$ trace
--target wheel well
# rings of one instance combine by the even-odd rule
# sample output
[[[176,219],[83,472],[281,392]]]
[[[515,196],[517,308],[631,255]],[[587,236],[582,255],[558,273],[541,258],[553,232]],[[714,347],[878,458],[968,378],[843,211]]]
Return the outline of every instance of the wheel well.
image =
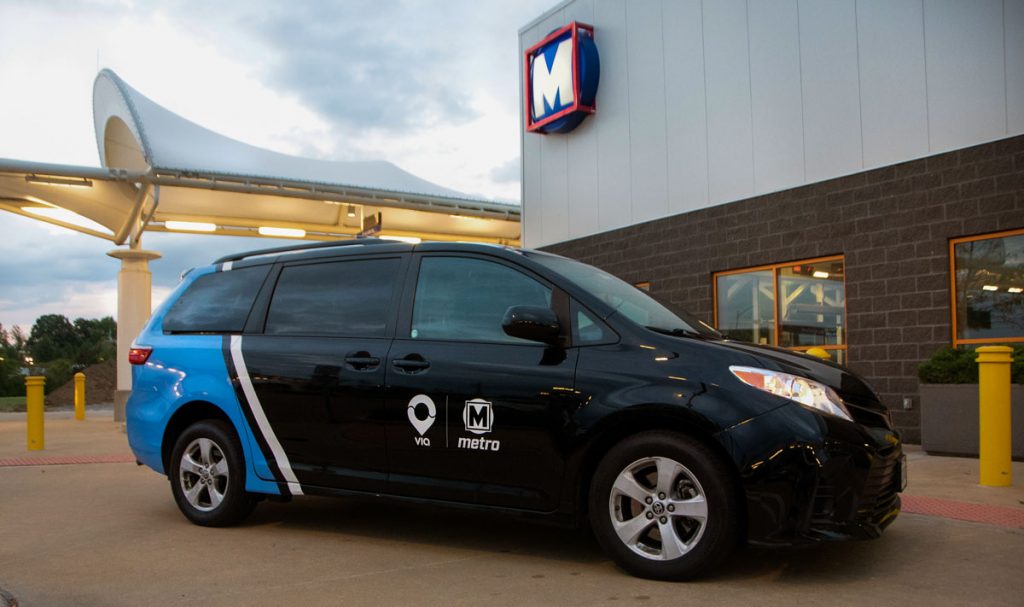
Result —
[[[728,464],[741,511],[739,519],[743,527],[740,531],[740,536],[745,541],[747,529],[746,498],[739,474],[733,461],[721,444],[705,431],[675,417],[653,413],[638,413],[616,421],[591,444],[584,455],[577,478],[577,508],[581,520],[587,520],[590,486],[595,472],[603,457],[617,444],[630,436],[647,431],[666,431],[679,433],[702,444]]]
[[[165,429],[162,441],[161,450],[162,463],[166,474],[169,468],[170,455],[177,439],[184,430],[196,422],[209,419],[217,419],[225,421],[234,433],[235,431],[234,425],[224,411],[211,403],[204,401],[194,401],[181,406],[172,416]]]

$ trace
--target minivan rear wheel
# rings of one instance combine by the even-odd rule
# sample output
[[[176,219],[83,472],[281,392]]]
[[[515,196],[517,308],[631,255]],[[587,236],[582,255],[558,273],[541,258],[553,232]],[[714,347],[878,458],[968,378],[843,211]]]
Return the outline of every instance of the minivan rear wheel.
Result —
[[[228,424],[220,420],[203,420],[188,427],[178,438],[172,451],[170,462],[169,478],[176,503],[184,515],[195,524],[215,527],[235,525],[245,519],[253,510],[257,501],[256,497],[245,491],[245,473],[243,452],[237,437]]]
[[[720,457],[704,445],[682,434],[665,432],[646,432],[623,440],[608,453],[598,466],[591,484],[589,503],[591,525],[600,544],[621,569],[641,577],[666,580],[682,580],[706,573],[729,555],[738,540],[738,501],[730,471]]]

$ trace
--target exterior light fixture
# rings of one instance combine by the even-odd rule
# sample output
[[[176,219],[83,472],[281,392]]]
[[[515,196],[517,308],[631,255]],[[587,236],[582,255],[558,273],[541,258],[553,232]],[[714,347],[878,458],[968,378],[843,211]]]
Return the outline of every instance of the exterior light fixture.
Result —
[[[164,222],[164,227],[169,230],[184,231],[214,232],[216,229],[216,224],[204,222],[176,221],[170,220]]]
[[[84,188],[91,188],[93,184],[91,180],[84,178],[73,178],[53,176],[25,175],[25,181],[32,183],[38,183],[42,184]]]
[[[994,285],[983,285],[982,288],[985,291],[998,291],[999,287]]]
[[[825,279],[829,278],[830,274],[828,272],[817,270],[819,271],[814,271],[812,275],[814,278]]]
[[[347,217],[352,218],[356,217],[356,212],[355,205],[349,204],[347,208]]]
[[[1007,289],[1009,293],[1020,294],[1020,293],[1024,292],[1024,290],[1020,287],[1011,287]]]
[[[263,236],[289,237],[296,238],[302,238],[306,236],[306,231],[302,229],[286,228],[276,227],[260,226],[258,229],[258,233]]]

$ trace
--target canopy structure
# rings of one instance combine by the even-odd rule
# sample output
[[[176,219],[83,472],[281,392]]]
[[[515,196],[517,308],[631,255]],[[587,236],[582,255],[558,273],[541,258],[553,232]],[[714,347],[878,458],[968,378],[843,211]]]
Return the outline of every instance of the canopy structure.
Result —
[[[135,90],[109,69],[98,73],[93,90],[94,127],[102,169],[0,160],[0,208],[113,241],[136,244],[144,231],[177,231],[247,236],[279,236],[320,240],[347,238],[362,234],[436,240],[465,240],[517,244],[520,236],[519,205],[475,199],[417,177],[386,161],[337,162],[295,157],[260,148],[220,135],[169,111]]]
[[[60,165],[0,159],[0,209],[126,245],[107,254],[122,261],[118,279],[117,389],[115,397],[114,421],[124,420],[124,407],[132,385],[127,353],[151,312],[151,275],[147,264],[161,255],[140,248],[143,232],[168,231],[323,240],[346,239],[362,235],[407,239],[480,241],[502,244],[520,243],[520,209],[518,205],[475,199],[414,176],[385,161],[335,162],[285,155],[233,140],[189,121],[148,99],[107,69],[98,73],[93,90],[94,127],[102,168]]]

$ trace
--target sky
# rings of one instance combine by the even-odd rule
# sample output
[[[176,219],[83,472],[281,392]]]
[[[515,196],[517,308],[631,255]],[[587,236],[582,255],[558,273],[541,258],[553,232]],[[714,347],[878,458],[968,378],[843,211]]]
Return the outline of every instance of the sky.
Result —
[[[185,0],[158,2],[119,0],[0,0],[0,158],[92,166],[100,166],[92,116],[92,84],[98,70],[108,67],[145,96],[192,121],[230,137],[279,152],[329,160],[387,160],[420,177],[473,196],[510,201],[519,201],[518,29],[554,5],[557,0],[351,0],[341,1]],[[60,313],[72,318],[116,315],[116,277],[120,262],[105,255],[112,243],[0,211],[0,325],[29,327],[41,314]],[[278,240],[174,234],[146,234],[142,244],[164,256],[152,264],[155,306],[171,291],[182,271],[228,253],[278,244]]]

